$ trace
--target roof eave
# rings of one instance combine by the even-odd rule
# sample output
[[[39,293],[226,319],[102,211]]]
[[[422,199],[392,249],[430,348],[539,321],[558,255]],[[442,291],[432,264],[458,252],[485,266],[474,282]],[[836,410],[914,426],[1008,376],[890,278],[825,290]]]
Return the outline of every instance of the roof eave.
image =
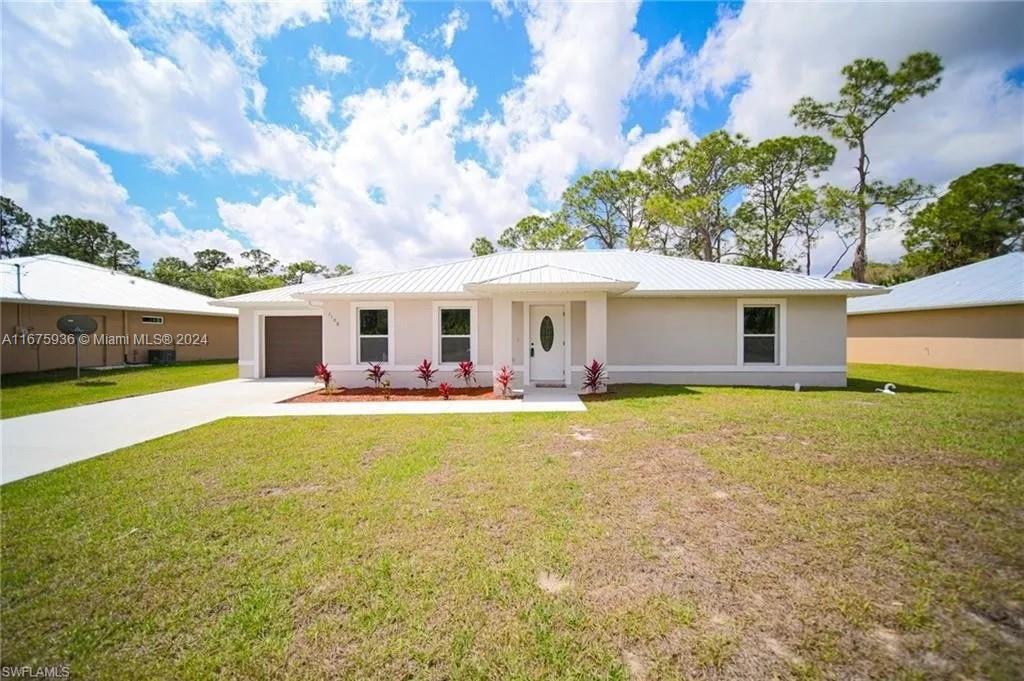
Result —
[[[632,297],[781,297],[810,296],[824,296],[861,297],[887,294],[889,289],[879,288],[869,289],[722,289],[711,289],[695,290],[691,289],[657,290],[633,289],[624,295]]]
[[[907,307],[902,307],[887,309],[881,309],[857,311],[848,311],[848,316],[894,313],[951,310],[990,307],[1007,307],[1020,305],[1024,305],[1024,299],[1016,300],[999,301],[968,303]]]
[[[115,305],[91,303],[85,303],[74,301],[56,301],[43,299],[23,298],[14,298],[2,296],[0,301],[11,303],[43,305],[54,306],[89,308],[108,310],[128,310],[146,312],[159,312],[179,314],[190,314],[221,317],[232,316],[230,312],[218,310],[196,310],[176,308],[161,306],[148,306],[144,307],[131,305]],[[214,302],[210,301],[209,305],[213,306]]]

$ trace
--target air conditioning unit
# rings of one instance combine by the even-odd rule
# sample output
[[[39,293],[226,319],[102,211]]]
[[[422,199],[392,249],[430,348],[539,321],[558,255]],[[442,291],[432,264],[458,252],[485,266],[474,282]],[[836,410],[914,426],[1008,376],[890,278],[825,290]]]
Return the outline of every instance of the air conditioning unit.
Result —
[[[173,350],[148,350],[148,360],[150,364],[162,365],[175,363],[176,359],[176,352]]]

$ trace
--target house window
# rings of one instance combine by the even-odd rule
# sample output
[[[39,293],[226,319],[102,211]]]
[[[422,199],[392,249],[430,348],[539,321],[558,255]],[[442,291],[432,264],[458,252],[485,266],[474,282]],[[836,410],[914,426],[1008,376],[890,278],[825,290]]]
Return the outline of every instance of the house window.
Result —
[[[742,312],[742,348],[744,364],[778,364],[779,308],[775,305],[744,305]]]
[[[358,311],[358,363],[379,362],[389,363],[389,310],[385,308],[374,309],[361,307]]]
[[[151,324],[160,325],[164,324],[164,318],[161,316],[142,316],[141,320],[143,324]]]
[[[441,308],[439,316],[440,322],[440,363],[445,364],[453,364],[471,360],[472,350],[471,334],[472,317],[470,308]]]

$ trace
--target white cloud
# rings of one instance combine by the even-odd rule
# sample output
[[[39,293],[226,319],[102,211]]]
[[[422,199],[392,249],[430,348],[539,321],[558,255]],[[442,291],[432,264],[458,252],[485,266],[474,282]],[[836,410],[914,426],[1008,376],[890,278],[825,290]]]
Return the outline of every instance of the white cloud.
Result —
[[[740,87],[729,103],[729,128],[757,139],[796,132],[788,112],[803,94],[827,101],[836,98],[841,79],[840,68],[856,58],[868,56],[886,60],[892,69],[913,51],[928,50],[941,55],[945,68],[941,86],[927,97],[904,104],[884,119],[869,136],[873,177],[892,181],[908,177],[940,185],[976,167],[1002,161],[1019,161],[1024,155],[1024,89],[1006,80],[1006,72],[1024,62],[1024,48],[1019,28],[1024,22],[1024,6],[1016,3],[874,4],[751,4],[723,18],[693,59],[670,61],[657,82],[686,106],[708,93],[718,97]],[[888,231],[869,239],[869,258],[889,261],[902,254],[899,231]],[[825,180],[853,186],[851,151],[841,148],[834,167]],[[834,238],[822,246],[821,263],[838,252]]]
[[[157,218],[166,228],[173,230],[184,230],[185,228],[175,213],[169,209],[158,215]]]
[[[288,179],[300,179],[315,171],[317,151],[311,141],[277,125],[252,122],[247,116],[246,80],[228,52],[210,47],[190,33],[179,34],[166,46],[166,56],[143,52],[95,6],[84,4],[58,5],[4,4],[4,115],[15,115],[37,129],[50,130],[84,141],[150,157],[158,167],[172,169],[180,165],[226,160],[233,169],[242,172],[264,171]]]
[[[318,89],[312,86],[306,86],[299,93],[297,105],[301,115],[315,125],[325,128],[329,127],[328,116],[332,107],[332,99],[329,91]]]
[[[624,2],[611,4],[534,4],[528,9],[525,21],[528,36],[534,52],[533,69],[520,86],[502,96],[502,116],[487,118],[470,133],[484,148],[490,161],[510,180],[527,186],[537,180],[547,199],[555,201],[579,167],[619,163],[627,145],[620,130],[626,111],[625,100],[638,73],[645,42],[634,32],[637,4]]]
[[[466,110],[472,105],[475,94],[449,59],[435,59],[420,49],[407,45],[397,81],[344,98],[340,106],[346,125],[335,135],[329,167],[305,187],[307,198],[288,191],[253,203],[218,201],[218,212],[225,225],[248,235],[252,241],[285,261],[309,257],[334,264],[344,262],[363,270],[426,263],[465,254],[473,237],[483,233],[492,234],[529,210],[525,187],[489,173],[473,160],[456,160],[455,147]]]
[[[627,135],[626,139],[628,146],[623,159],[620,165],[622,169],[631,170],[638,168],[646,154],[658,147],[683,139],[696,140],[696,136],[690,127],[687,119],[683,111],[676,109],[671,111],[666,115],[662,129],[649,133],[644,133],[639,126],[634,126]]]
[[[314,46],[309,53],[309,58],[314,62],[319,72],[327,74],[336,74],[346,72],[349,68],[352,60],[344,55],[327,53],[321,46]]]
[[[446,20],[438,29],[446,49],[451,49],[457,32],[468,28],[469,15],[460,8],[455,8],[449,14]]]
[[[688,106],[692,103],[687,96],[690,80],[687,72],[689,64],[686,48],[679,35],[675,35],[671,40],[660,47],[647,59],[634,84],[635,91],[673,95],[680,103]]]
[[[236,2],[214,1],[185,3],[173,2],[161,2],[145,3],[131,6],[138,19],[137,31],[167,44],[173,41],[173,37],[183,32],[204,33],[212,31],[221,34],[243,63],[250,66],[258,66],[262,59],[257,50],[257,43],[276,34],[283,29],[297,28],[312,23],[323,21],[330,17],[326,0],[292,0],[288,2]]]
[[[69,214],[102,222],[139,250],[144,264],[168,254],[186,258],[195,250],[210,247],[235,253],[245,248],[235,239],[220,229],[205,230],[185,229],[175,215],[168,211],[159,218],[165,229],[156,229],[148,213],[130,202],[127,190],[115,181],[111,168],[93,151],[68,136],[33,132],[9,117],[5,116],[2,129],[3,181],[5,194],[36,217],[46,219],[58,214]]]
[[[363,0],[342,0],[339,11],[349,25],[348,35],[359,38],[368,38],[383,43],[397,44],[403,40],[405,29],[409,21],[409,16],[399,0],[381,0],[374,2]]]
[[[184,206],[188,208],[194,208],[196,204],[187,193],[182,192],[178,192],[177,197],[178,202]]]
[[[513,12],[513,9],[511,0],[490,0],[490,5],[495,13],[499,15],[503,19],[507,19],[511,17]]]

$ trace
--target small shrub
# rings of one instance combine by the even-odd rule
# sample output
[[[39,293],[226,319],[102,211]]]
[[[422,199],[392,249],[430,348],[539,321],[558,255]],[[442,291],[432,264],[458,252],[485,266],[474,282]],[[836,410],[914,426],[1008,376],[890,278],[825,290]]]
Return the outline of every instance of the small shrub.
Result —
[[[366,371],[366,380],[371,381],[374,385],[375,388],[380,388],[382,382],[387,373],[380,363],[370,363],[369,367]]]
[[[456,377],[464,381],[467,387],[476,383],[475,366],[472,361],[468,361],[464,362],[459,362],[458,367],[454,372]]]
[[[452,388],[450,384],[446,382],[441,382],[438,389],[441,396],[444,400],[450,400],[452,391]]]
[[[314,382],[323,384],[326,393],[330,393],[333,388],[333,374],[327,365],[321,362],[314,363]]]
[[[607,375],[603,364],[593,358],[592,362],[584,367],[585,373],[582,386],[591,393],[595,393],[601,389],[606,383]]]
[[[391,383],[390,379],[386,377],[382,379],[381,384],[383,391],[383,396],[386,401],[390,401],[391,397]]]
[[[495,373],[495,383],[502,389],[500,394],[504,397],[508,397],[511,392],[511,387],[514,377],[514,370],[507,366],[503,366]]]
[[[438,370],[432,367],[432,363],[428,360],[424,359],[416,370],[419,379],[423,381],[426,389],[428,388]]]

